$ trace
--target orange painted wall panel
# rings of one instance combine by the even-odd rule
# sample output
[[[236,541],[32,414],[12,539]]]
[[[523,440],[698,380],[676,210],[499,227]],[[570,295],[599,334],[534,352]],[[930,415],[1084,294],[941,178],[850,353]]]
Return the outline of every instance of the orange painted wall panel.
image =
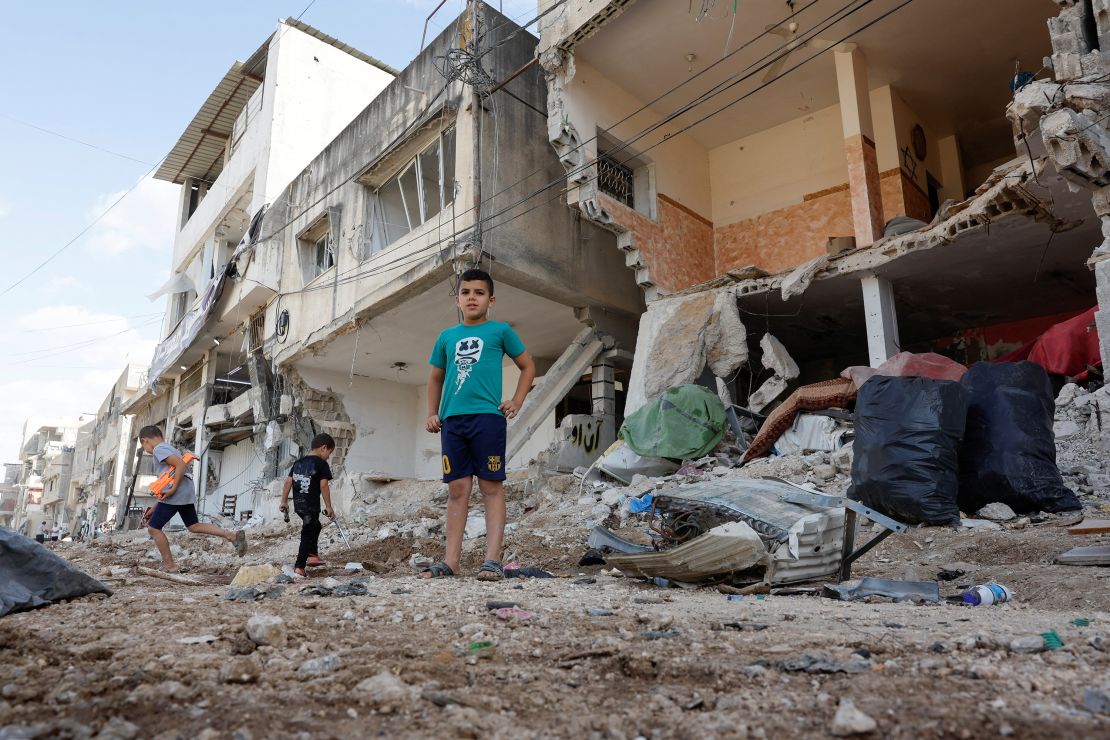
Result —
[[[663,194],[659,194],[657,202],[657,222],[603,194],[598,194],[599,202],[615,221],[632,232],[632,244],[639,251],[653,283],[664,291],[677,291],[710,280],[715,276],[713,255],[714,243],[713,229],[710,221],[695,214]]]

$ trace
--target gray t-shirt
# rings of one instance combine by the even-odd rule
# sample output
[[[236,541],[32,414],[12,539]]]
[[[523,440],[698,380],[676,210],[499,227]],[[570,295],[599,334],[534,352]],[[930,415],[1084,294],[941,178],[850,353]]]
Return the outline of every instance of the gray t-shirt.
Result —
[[[173,494],[162,500],[162,503],[173,505],[186,505],[195,503],[194,484],[190,473],[186,472],[177,489]],[[152,452],[155,462],[155,471],[160,477],[166,470],[171,470],[173,466],[163,461],[167,458],[174,455],[181,456],[180,452],[168,443],[164,442],[155,446]]]

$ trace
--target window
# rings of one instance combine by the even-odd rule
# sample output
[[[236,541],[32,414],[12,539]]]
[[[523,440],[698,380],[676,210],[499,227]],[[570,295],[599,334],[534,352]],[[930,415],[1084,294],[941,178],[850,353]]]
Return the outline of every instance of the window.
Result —
[[[455,192],[454,170],[455,150],[455,130],[450,129],[439,136],[428,146],[402,167],[397,174],[378,189],[369,200],[370,214],[368,218],[371,228],[369,249],[365,256],[381,251],[436,215],[453,203]]]
[[[598,154],[598,186],[600,190],[630,208],[634,207],[633,193],[634,181],[634,174],[632,169],[605,154]]]
[[[305,283],[310,282],[336,265],[337,261],[336,248],[340,212],[338,208],[329,208],[320,217],[299,236],[301,251],[301,260]]]
[[[611,197],[627,207],[631,208],[651,219],[657,219],[657,204],[655,182],[655,166],[642,155],[638,155],[624,145],[620,145],[613,141],[603,132],[598,130],[598,154],[597,161],[598,173],[597,186],[599,191]]]
[[[314,264],[313,277],[321,274],[335,265],[334,252],[330,233],[326,233],[314,242]]]

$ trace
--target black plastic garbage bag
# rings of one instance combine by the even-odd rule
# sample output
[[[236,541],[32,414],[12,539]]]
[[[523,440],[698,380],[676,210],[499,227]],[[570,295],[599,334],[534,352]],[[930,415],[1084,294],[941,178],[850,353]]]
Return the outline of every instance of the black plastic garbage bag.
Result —
[[[1024,361],[1015,363],[976,363],[960,382],[968,390],[968,412],[965,436],[960,448],[959,506],[970,515],[989,503],[1002,502],[1019,514],[1043,511],[1055,513],[1082,509],[1080,501],[1064,484],[1056,463],[1056,451],[1053,424],[1055,406],[1050,380],[1043,368],[1031,362]]]
[[[79,570],[44,546],[9,529],[0,528],[0,617],[15,612],[31,610],[60,600],[74,598],[93,593],[112,593],[104,584]]]
[[[958,446],[964,431],[967,403],[965,390],[958,382],[918,377],[873,376],[861,386],[856,403],[854,453],[849,497],[907,524],[952,525],[959,523],[958,492]]]

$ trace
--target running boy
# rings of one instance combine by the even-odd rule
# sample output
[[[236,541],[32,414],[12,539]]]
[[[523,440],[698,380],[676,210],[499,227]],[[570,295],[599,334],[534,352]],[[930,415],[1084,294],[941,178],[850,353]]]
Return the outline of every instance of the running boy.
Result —
[[[477,574],[480,580],[503,579],[501,556],[506,514],[503,487],[505,476],[506,419],[514,419],[530,390],[536,373],[534,363],[517,334],[507,323],[488,320],[488,313],[495,301],[493,280],[487,272],[472,268],[461,275],[456,299],[463,318],[462,323],[440,333],[430,357],[431,370],[428,385],[428,433],[441,433],[443,479],[448,485],[446,552],[444,561],[436,562],[424,573],[425,577],[455,576],[460,572],[461,549],[474,475],[484,499],[487,543],[486,557]],[[502,402],[502,361],[507,354],[521,371],[516,390],[511,400]]]
[[[294,463],[284,485],[279,510],[286,513],[291,489],[295,488],[293,495],[294,512],[303,519],[300,542],[294,573],[306,576],[305,566],[321,566],[326,563],[318,557],[318,540],[322,527],[319,520],[321,495],[327,516],[334,519],[335,515],[330,496],[330,481],[333,477],[327,460],[335,449],[336,443],[330,435],[321,432],[312,439],[310,454]]]
[[[238,555],[242,557],[248,551],[245,531],[233,532],[208,523],[199,523],[195,507],[195,494],[193,482],[180,452],[164,440],[161,430],[156,426],[145,426],[139,430],[139,440],[143,450],[154,457],[156,474],[160,476],[170,469],[174,469],[174,480],[164,491],[164,497],[153,508],[147,527],[163,560],[165,572],[180,572],[173,560],[168,541],[161,529],[177,514],[190,532],[223,538],[234,544]]]

